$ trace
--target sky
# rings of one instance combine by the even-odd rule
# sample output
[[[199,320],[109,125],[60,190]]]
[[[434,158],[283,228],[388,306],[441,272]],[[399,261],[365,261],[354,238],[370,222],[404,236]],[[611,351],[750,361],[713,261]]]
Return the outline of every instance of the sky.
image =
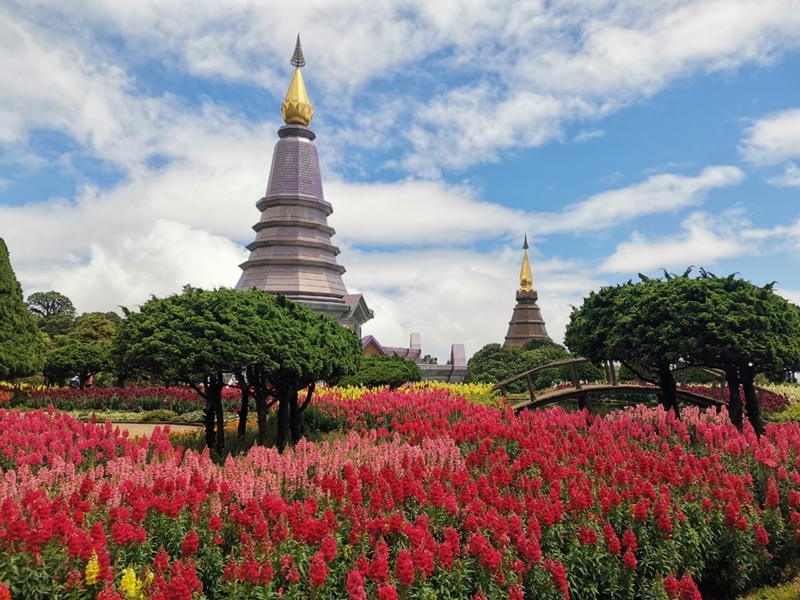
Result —
[[[181,291],[184,286],[235,286],[259,217],[255,204],[265,192],[296,35],[300,32],[306,63],[303,73],[312,103],[326,198],[335,208],[330,220],[349,292],[361,292],[376,315],[362,330],[389,346],[406,346],[411,332],[421,332],[423,352],[447,360],[451,343],[464,343],[468,355],[505,337],[518,286],[523,234],[527,233],[535,286],[549,334],[560,342],[571,311],[590,291],[665,270],[682,273],[689,265],[723,275],[735,272],[759,285],[772,282],[787,299],[800,300],[800,0],[310,0],[294,3],[265,0],[7,1],[0,4],[0,227],[25,294],[54,289],[70,297],[80,312],[112,310]]]

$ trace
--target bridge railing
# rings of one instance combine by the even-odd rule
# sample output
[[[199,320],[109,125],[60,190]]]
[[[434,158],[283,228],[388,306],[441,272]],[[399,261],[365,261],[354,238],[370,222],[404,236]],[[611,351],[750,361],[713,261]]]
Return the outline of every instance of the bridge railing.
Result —
[[[716,394],[718,389],[719,400],[724,400],[726,391],[726,376],[724,371],[703,367],[685,364],[679,364],[673,371],[674,374],[684,370],[684,376],[679,382],[678,386],[685,390],[687,383],[687,377],[690,369],[698,370],[713,376],[712,385],[712,396]],[[754,386],[759,402],[763,399],[764,394],[770,392],[770,390],[761,386]]]
[[[538,366],[495,384],[492,389],[501,391],[504,396],[508,396],[506,389],[510,384],[525,379],[532,403],[536,400],[536,392],[531,375],[549,369],[569,366],[571,384],[577,390],[583,389],[578,372],[578,364],[590,362],[587,358],[578,357],[570,359],[566,359]],[[709,374],[713,376],[711,396],[713,398],[718,394],[719,402],[724,401],[726,388],[725,372],[719,370],[680,363],[673,369],[673,373],[677,374],[681,371],[685,372],[683,377],[678,384],[680,389],[685,389],[687,385],[686,380],[690,369],[696,369]],[[606,383],[616,387],[618,383],[615,366],[612,361],[603,361],[602,365],[605,371]],[[770,391],[760,386],[755,386],[756,392],[760,401],[765,393]],[[585,399],[578,404],[585,404]]]
[[[548,369],[568,366],[570,371],[571,383],[578,390],[582,389],[582,385],[580,379],[577,367],[580,363],[590,362],[585,358],[574,358],[557,361],[536,367],[519,374],[513,377],[500,382],[493,386],[492,390],[500,390],[503,395],[507,396],[506,389],[509,385],[524,379],[527,385],[532,402],[535,400],[535,389],[531,375]],[[604,363],[607,380],[613,385],[617,385],[616,373],[613,364]]]

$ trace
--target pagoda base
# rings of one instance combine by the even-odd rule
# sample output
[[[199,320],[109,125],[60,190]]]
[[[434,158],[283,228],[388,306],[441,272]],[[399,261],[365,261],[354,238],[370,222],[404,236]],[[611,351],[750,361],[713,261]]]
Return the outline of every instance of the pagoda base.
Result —
[[[517,303],[514,309],[507,334],[503,346],[522,346],[528,341],[535,338],[551,340],[547,332],[537,303],[538,295],[535,290],[518,290],[516,296]]]

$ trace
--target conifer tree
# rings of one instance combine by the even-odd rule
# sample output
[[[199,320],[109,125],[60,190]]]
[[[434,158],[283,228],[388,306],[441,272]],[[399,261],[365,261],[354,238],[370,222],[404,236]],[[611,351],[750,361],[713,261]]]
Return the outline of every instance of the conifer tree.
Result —
[[[34,319],[24,301],[21,287],[11,266],[8,250],[4,240],[0,237],[0,380],[9,380],[34,374],[41,369],[44,357],[44,343]]]

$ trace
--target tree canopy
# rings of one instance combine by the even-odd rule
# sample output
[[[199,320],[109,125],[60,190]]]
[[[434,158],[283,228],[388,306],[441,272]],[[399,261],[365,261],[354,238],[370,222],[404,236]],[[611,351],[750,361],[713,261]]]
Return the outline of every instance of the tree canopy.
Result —
[[[75,307],[68,297],[55,291],[36,292],[29,295],[26,302],[32,314],[36,317],[39,328],[51,337],[67,334],[73,328],[76,313]]]
[[[114,354],[119,364],[127,369],[145,371],[163,379],[182,382],[193,387],[207,402],[206,443],[222,449],[224,441],[221,395],[225,373],[235,373],[244,393],[254,395],[259,413],[259,442],[265,442],[266,410],[273,403],[278,402],[278,445],[282,450],[290,431],[294,442],[301,436],[301,414],[312,398],[315,383],[319,380],[334,381],[357,370],[361,347],[356,336],[329,317],[315,313],[303,305],[293,303],[283,296],[271,296],[259,290],[239,291],[224,288],[208,291],[187,286],[181,294],[162,299],[154,298],[142,305],[139,312],[126,311],[127,317],[114,343]],[[305,388],[309,390],[303,403],[299,405],[298,392]]]
[[[79,384],[82,389],[91,377],[100,372],[112,369],[111,352],[112,344],[122,320],[116,313],[93,312],[81,315],[70,332],[63,336],[58,336],[46,359],[44,374],[47,381],[60,384],[74,375],[79,375]]]
[[[671,368],[685,353],[685,340],[680,334],[674,317],[676,308],[672,302],[665,302],[667,281],[644,278],[638,283],[629,282],[617,286],[601,288],[600,292],[592,292],[579,309],[574,309],[565,334],[565,342],[570,349],[592,360],[611,360],[620,362],[635,373],[640,379],[656,384],[661,388],[663,406],[679,414],[676,392],[676,382]]]
[[[800,369],[800,313],[798,308],[774,293],[772,285],[759,287],[736,276],[717,277],[701,269],[699,277],[692,277],[690,268],[680,276],[665,274],[664,279],[653,279],[640,275],[641,282],[605,287],[588,295],[581,307],[573,310],[564,340],[571,349],[593,360],[617,360],[641,379],[657,384],[662,388],[664,406],[678,411],[675,380],[671,368],[678,364],[721,369],[725,372],[730,391],[729,415],[738,428],[742,426],[742,409],[739,388],[744,388],[749,418],[755,430],[761,432],[760,410],[754,388],[754,377],[760,373],[780,380],[789,371]]]
[[[36,292],[29,295],[26,302],[31,312],[38,317],[45,318],[62,315],[75,319],[76,313],[74,305],[68,297],[56,291],[49,291],[47,292]]]
[[[168,382],[179,382],[192,387],[206,402],[206,444],[221,450],[224,445],[224,425],[221,396],[224,385],[223,373],[234,372],[254,357],[250,353],[253,349],[246,322],[241,311],[237,310],[239,297],[236,291],[224,288],[210,292],[186,285],[182,294],[159,299],[154,297],[143,304],[138,312],[123,309],[126,317],[114,341],[112,352],[117,368],[131,372],[144,372]]]
[[[24,302],[21,287],[12,268],[7,247],[4,240],[0,237],[0,380],[14,379],[31,375],[39,371],[43,364],[45,345],[34,319]]]
[[[743,388],[748,419],[756,432],[760,434],[763,428],[754,384],[755,376],[762,374],[773,380],[784,380],[787,372],[800,371],[800,309],[774,292],[773,285],[757,286],[733,274],[725,277],[719,277],[701,269],[698,277],[690,278],[687,273],[680,277],[671,276],[667,279],[670,289],[670,301],[680,312],[674,317],[680,324],[680,335],[687,341],[684,361],[724,371],[729,390],[729,413],[732,421],[741,428],[743,417],[739,386]]]
[[[304,305],[292,302],[283,295],[271,296],[257,289],[238,293],[254,316],[250,320],[250,334],[254,345],[253,358],[246,365],[246,379],[256,400],[259,424],[259,437],[263,443],[267,402],[278,402],[277,447],[282,450],[290,434],[294,443],[302,437],[302,414],[312,399],[317,381],[324,381],[334,384],[357,371],[362,357],[361,343],[355,333],[343,327],[330,317],[316,313]],[[308,390],[301,405],[297,395],[304,389]]]

